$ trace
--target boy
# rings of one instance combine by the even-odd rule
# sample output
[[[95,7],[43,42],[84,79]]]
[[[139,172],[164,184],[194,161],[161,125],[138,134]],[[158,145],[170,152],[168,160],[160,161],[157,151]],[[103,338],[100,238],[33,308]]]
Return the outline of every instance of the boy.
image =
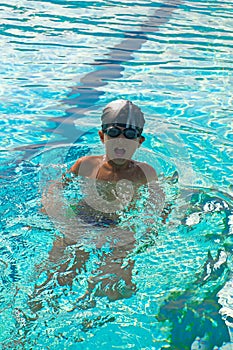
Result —
[[[124,263],[127,256],[135,247],[135,234],[132,229],[127,229],[119,227],[119,210],[128,209],[135,206],[135,200],[138,196],[138,188],[142,185],[147,185],[151,193],[150,206],[153,212],[163,209],[164,195],[157,185],[157,175],[154,169],[148,164],[131,160],[137,148],[141,146],[145,139],[142,135],[143,128],[145,123],[144,115],[136,105],[126,100],[117,100],[108,104],[103,111],[101,119],[103,128],[99,132],[100,139],[105,146],[105,155],[80,157],[70,169],[70,173],[74,176],[80,176],[85,180],[83,185],[84,199],[71,206],[73,212],[72,216],[66,216],[60,193],[70,179],[62,184],[51,188],[43,202],[47,214],[60,222],[64,232],[64,236],[56,240],[50,253],[50,261],[58,262],[62,258],[63,262],[67,246],[74,246],[77,263],[67,271],[68,262],[59,266],[57,278],[60,285],[67,284],[72,284],[73,279],[77,276],[77,270],[81,269],[89,258],[88,245],[89,243],[97,249],[103,247],[106,243],[110,245],[110,253],[102,252],[101,265],[94,273],[95,277],[89,280],[88,289],[85,295],[89,297],[94,290],[96,295],[106,296],[111,300],[130,297],[135,291],[135,286],[131,280],[134,262],[129,259],[128,264]],[[37,286],[38,290],[46,286],[47,282],[42,286]],[[89,225],[97,227],[96,231]],[[122,281],[124,281],[124,287],[122,290]]]

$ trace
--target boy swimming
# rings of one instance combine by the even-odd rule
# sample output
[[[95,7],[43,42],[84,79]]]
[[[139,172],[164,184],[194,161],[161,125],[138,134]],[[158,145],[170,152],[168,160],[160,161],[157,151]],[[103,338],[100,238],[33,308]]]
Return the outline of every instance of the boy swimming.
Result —
[[[103,250],[99,268],[95,272],[93,277],[89,282],[88,290],[85,295],[90,296],[93,290],[95,295],[106,296],[111,300],[128,297],[135,293],[135,286],[131,279],[134,261],[127,256],[135,247],[135,230],[130,222],[123,227],[119,223],[122,211],[128,211],[135,208],[136,202],[140,195],[140,186],[147,186],[151,195],[149,201],[153,216],[155,212],[161,212],[164,205],[164,193],[159,189],[157,173],[150,165],[132,159],[135,152],[142,144],[145,139],[142,133],[145,122],[144,116],[139,107],[127,100],[114,100],[104,108],[101,119],[102,125],[98,135],[105,148],[105,154],[96,156],[86,156],[79,158],[64,177],[63,182],[51,188],[43,201],[44,207],[47,214],[61,224],[63,236],[57,238],[50,253],[50,259],[54,262],[64,259],[66,248],[73,246],[78,263],[67,272],[65,265],[58,265],[59,284],[71,284],[77,273],[77,267],[81,269],[90,256],[90,249],[101,249],[107,245],[111,251],[107,253]],[[82,200],[74,203],[70,206],[72,212],[70,216],[66,215],[62,201],[62,196],[58,196],[69,183],[75,182],[75,177],[84,179],[83,188],[84,195]],[[125,284],[122,290],[122,280]],[[148,212],[147,219],[151,217]]]

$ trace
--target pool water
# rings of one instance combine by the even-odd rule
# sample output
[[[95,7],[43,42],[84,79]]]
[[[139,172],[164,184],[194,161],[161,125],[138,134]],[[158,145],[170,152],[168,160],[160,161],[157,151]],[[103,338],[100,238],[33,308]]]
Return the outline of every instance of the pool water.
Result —
[[[0,71],[1,123],[0,175],[1,179],[0,290],[0,345],[2,349],[179,349],[231,349],[233,340],[233,318],[232,242],[233,226],[232,155],[233,135],[232,112],[232,3],[220,1],[141,1],[134,3],[128,1],[45,1],[0,1],[1,29],[0,34],[2,47]],[[97,226],[86,222],[78,225],[79,241],[54,248],[54,244],[63,242],[64,217],[73,224],[75,219],[70,205],[82,197],[83,184],[78,181],[57,196],[64,200],[60,208],[62,217],[52,217],[41,212],[41,200],[51,181],[58,180],[80,156],[104,153],[98,137],[101,109],[114,98],[129,99],[140,106],[146,116],[145,141],[135,155],[135,159],[146,162],[157,170],[160,184],[166,196],[167,217],[165,222],[147,199],[147,192],[142,189],[135,208],[120,211],[120,221],[116,228]],[[115,256],[112,247],[115,243],[121,257]],[[119,248],[115,233],[125,242]],[[73,240],[73,233],[68,238]]]

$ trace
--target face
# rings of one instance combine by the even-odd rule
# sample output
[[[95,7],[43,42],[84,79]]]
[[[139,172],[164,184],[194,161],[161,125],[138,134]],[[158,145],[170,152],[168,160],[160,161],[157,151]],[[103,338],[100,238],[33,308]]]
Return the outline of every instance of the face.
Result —
[[[111,126],[104,131],[99,131],[99,135],[102,141],[105,145],[106,151],[106,156],[117,165],[124,165],[127,161],[131,159],[137,148],[139,148],[142,143],[145,139],[144,137],[140,135],[136,129],[130,128],[126,128],[118,125],[115,127]]]

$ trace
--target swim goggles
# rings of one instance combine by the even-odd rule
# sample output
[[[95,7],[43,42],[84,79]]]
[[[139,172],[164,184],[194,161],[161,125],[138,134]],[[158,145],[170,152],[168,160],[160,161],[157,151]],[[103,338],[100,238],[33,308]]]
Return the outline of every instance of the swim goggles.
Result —
[[[110,137],[115,138],[121,135],[122,134],[128,139],[135,139],[141,136],[142,130],[141,128],[133,127],[126,127],[126,125],[124,124],[120,124],[114,125],[110,124],[104,124],[106,125],[102,125],[102,131],[108,135]],[[122,129],[118,126],[125,127],[125,129]]]

